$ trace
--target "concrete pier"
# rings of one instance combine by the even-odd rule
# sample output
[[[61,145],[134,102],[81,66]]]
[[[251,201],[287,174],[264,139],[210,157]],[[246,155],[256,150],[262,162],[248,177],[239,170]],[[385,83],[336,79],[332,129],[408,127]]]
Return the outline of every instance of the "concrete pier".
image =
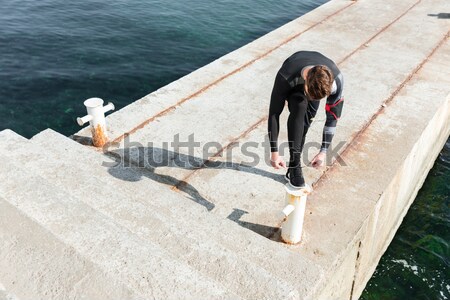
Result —
[[[86,128],[68,138],[48,129],[28,140],[9,130],[0,131],[1,172],[0,178],[0,298],[12,297],[20,299],[99,298],[136,299],[165,298],[273,299],[357,299],[393,237],[450,133],[450,20],[434,16],[450,10],[447,0],[407,0],[388,3],[380,0],[333,0],[315,10],[242,47],[108,116],[108,136],[112,144],[102,149],[89,146],[91,130]],[[345,102],[342,116],[338,123],[327,167],[317,170],[305,165],[305,180],[315,188],[307,203],[301,243],[289,246],[281,242],[279,212],[285,204],[284,172],[270,167],[265,142],[269,101],[275,75],[284,60],[297,50],[317,50],[337,62],[345,77]],[[322,103],[308,135],[304,155],[305,164],[318,152],[325,116]],[[190,136],[196,144],[192,152],[187,147],[173,148],[173,141],[187,142]],[[280,142],[287,141],[286,128],[282,125]],[[282,116],[282,124],[287,123],[287,107]]]

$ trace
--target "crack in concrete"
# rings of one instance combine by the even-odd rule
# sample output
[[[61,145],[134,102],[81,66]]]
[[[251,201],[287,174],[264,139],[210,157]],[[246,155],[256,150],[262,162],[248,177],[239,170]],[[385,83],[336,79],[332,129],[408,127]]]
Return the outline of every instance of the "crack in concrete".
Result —
[[[357,272],[360,264],[360,252],[362,243],[363,242],[359,241],[357,254],[355,262],[354,274],[352,283],[352,287],[351,288],[349,300],[352,300],[354,288],[355,285]]]
[[[385,26],[373,36],[369,39],[363,43],[349,54],[342,59],[338,64],[340,64],[342,63],[352,56],[353,54],[362,49],[369,43],[382,33],[396,22],[405,15],[422,1],[423,0],[419,0],[415,3],[403,13],[391,22]]]

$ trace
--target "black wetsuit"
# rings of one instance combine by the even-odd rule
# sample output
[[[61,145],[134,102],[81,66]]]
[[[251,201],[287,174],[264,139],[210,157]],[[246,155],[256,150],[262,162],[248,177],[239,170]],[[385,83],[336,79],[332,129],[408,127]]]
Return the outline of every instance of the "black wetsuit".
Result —
[[[343,105],[343,99],[342,95],[343,87],[343,77],[341,73],[334,62],[318,52],[304,51],[299,51],[290,56],[283,64],[276,76],[271,98],[270,105],[268,123],[268,130],[271,148],[271,152],[278,151],[277,143],[279,131],[279,117],[285,105],[287,99],[290,113],[288,120],[288,138],[292,165],[293,153],[298,153],[297,158],[294,158],[296,166],[300,161],[300,157],[303,147],[306,134],[319,106],[320,101],[308,99],[304,91],[304,80],[301,75],[304,68],[309,66],[324,65],[330,69],[334,78],[333,86],[331,95],[326,100],[326,120],[323,132],[321,151],[327,151],[335,132],[337,121],[340,117]]]

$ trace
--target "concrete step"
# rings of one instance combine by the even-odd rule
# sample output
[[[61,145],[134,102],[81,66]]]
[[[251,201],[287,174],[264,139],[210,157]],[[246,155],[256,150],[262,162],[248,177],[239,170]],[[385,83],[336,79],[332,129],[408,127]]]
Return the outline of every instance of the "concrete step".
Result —
[[[262,267],[224,247],[213,238],[205,239],[202,235],[198,235],[195,229],[203,231],[205,227],[193,226],[188,226],[187,232],[179,229],[200,218],[204,218],[205,212],[201,212],[195,219],[189,214],[190,219],[182,218],[181,220],[174,210],[164,214],[148,199],[148,194],[136,193],[110,184],[109,180],[111,176],[107,173],[101,175],[79,167],[80,156],[60,156],[54,155],[42,147],[17,135],[10,134],[6,136],[0,134],[3,141],[9,146],[0,151],[0,154],[18,162],[27,161],[27,169],[31,172],[35,172],[56,186],[107,216],[112,218],[119,224],[146,240],[156,244],[165,249],[174,257],[186,262],[193,268],[199,271],[205,276],[219,281],[224,287],[240,296],[248,298],[256,295],[277,298],[287,298],[296,288],[277,278]],[[216,223],[211,223],[208,231],[212,237],[223,228],[216,228]],[[252,280],[243,285],[242,278],[235,275],[237,273]],[[177,197],[181,197],[178,193],[172,192]]]
[[[172,191],[171,197],[149,197],[149,195],[160,195],[165,191],[171,191],[165,188],[159,192],[155,192],[155,188],[159,184],[146,175],[147,169],[126,168],[117,165],[117,170],[111,170],[101,165],[103,161],[111,163],[111,159],[89,148],[79,144],[52,130],[48,129],[38,134],[31,139],[33,143],[41,146],[47,150],[49,156],[59,159],[63,159],[67,165],[76,164],[83,170],[89,170],[91,177],[101,180],[112,190],[124,189],[130,196],[127,202],[136,201],[142,203],[138,209],[128,209],[128,214],[136,214],[136,211],[148,211],[145,216],[149,217],[155,215],[150,211],[169,212],[163,220],[171,219],[171,223],[163,222],[156,223],[162,232],[171,232],[158,238],[158,242],[169,245],[175,249],[186,246],[186,252],[179,255],[186,255],[186,261],[199,265],[206,264],[216,264],[217,268],[234,267],[238,269],[246,268],[241,274],[253,274],[259,265],[267,270],[255,278],[262,278],[268,289],[275,290],[267,292],[263,285],[252,279],[248,283],[250,276],[237,277],[238,272],[227,275],[219,273],[212,276],[217,277],[223,276],[224,280],[234,280],[238,282],[245,282],[248,286],[260,285],[253,293],[284,293],[286,288],[284,281],[288,282],[295,287],[299,294],[305,294],[312,282],[321,276],[321,271],[302,258],[297,256],[284,245],[267,239],[249,230],[244,229],[228,219],[220,218],[203,210],[193,212],[182,204],[186,199]],[[216,253],[217,259],[213,262],[204,258],[213,257],[208,252]],[[237,256],[243,262],[241,266],[235,266]],[[280,285],[275,289],[271,283],[278,280]],[[168,238],[173,239],[181,245],[173,245]],[[305,279],[304,275],[308,270],[310,277]],[[141,230],[141,234],[148,236],[145,230]],[[273,275],[271,279],[265,277],[269,274]],[[120,178],[132,178],[133,180],[124,180]],[[202,258],[201,253],[209,254]],[[242,287],[244,293],[248,288]],[[141,223],[133,226],[144,226]],[[143,220],[138,214],[137,219]],[[188,205],[195,206],[188,201]],[[200,269],[208,268],[204,266]]]
[[[37,223],[19,211],[19,209],[0,197],[0,239],[2,243],[0,250],[0,276],[2,284],[0,288],[0,295],[3,289],[3,299],[12,299],[16,296],[23,299],[103,299],[135,299],[140,298],[124,286],[100,270],[95,264],[79,255],[72,247],[68,246],[59,240],[52,234]]]
[[[238,297],[227,291],[218,283],[205,277],[169,254],[161,247],[139,238],[109,218],[90,207],[76,198],[50,184],[43,178],[19,167],[27,164],[23,161],[12,163],[9,157],[1,157],[2,171],[0,175],[0,196],[47,229],[65,243],[71,246],[79,253],[93,262],[109,275],[122,282],[133,291],[145,297],[165,298],[170,297],[197,298],[207,294],[214,298]]]

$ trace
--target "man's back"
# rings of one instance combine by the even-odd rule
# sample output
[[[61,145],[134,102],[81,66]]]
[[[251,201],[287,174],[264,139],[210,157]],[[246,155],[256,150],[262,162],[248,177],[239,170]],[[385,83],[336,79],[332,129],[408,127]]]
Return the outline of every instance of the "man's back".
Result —
[[[340,72],[338,68],[334,62],[322,54],[318,52],[312,51],[298,51],[285,60],[283,64],[278,73],[286,80],[292,85],[292,81],[302,81],[301,77],[297,78],[300,76],[302,69],[308,66],[323,65],[327,66],[332,72],[334,77],[336,78]]]

